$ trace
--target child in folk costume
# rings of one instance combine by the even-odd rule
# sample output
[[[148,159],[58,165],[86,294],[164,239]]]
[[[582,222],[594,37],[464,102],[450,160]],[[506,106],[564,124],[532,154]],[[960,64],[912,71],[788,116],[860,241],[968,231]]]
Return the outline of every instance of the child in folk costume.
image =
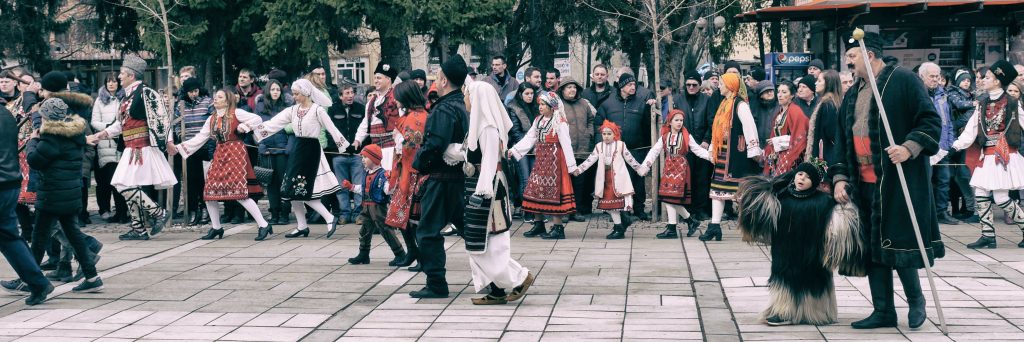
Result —
[[[626,168],[627,164],[635,170],[640,169],[640,165],[634,158],[621,140],[621,131],[618,125],[607,119],[599,129],[602,139],[602,143],[596,145],[589,157],[573,171],[574,176],[580,174],[596,163],[599,167],[596,175],[594,196],[599,199],[597,208],[609,213],[614,224],[612,232],[605,237],[609,239],[622,239],[626,228],[631,224],[629,217],[624,225],[620,211],[631,211],[633,204],[632,196],[634,192],[630,178]]]
[[[661,153],[665,151],[665,164],[660,180],[658,192],[659,199],[665,206],[668,223],[665,230],[655,236],[660,239],[673,239],[678,237],[677,228],[678,218],[682,217],[688,225],[687,237],[691,237],[699,229],[700,221],[693,218],[684,206],[690,204],[693,187],[691,183],[692,178],[687,155],[690,151],[700,159],[710,160],[709,152],[698,143],[689,133],[685,126],[685,115],[683,111],[678,109],[673,109],[669,114],[666,121],[661,130],[660,137],[643,162],[638,174],[644,176],[650,171],[651,167]]]
[[[967,149],[966,163],[973,173],[969,184],[974,188],[977,204],[977,214],[981,219],[982,235],[976,242],[968,244],[967,248],[996,248],[995,230],[993,224],[993,215],[991,206],[993,202],[1011,216],[1020,229],[1024,232],[1024,212],[1017,201],[1013,201],[1009,196],[1009,191],[1024,189],[1024,158],[1020,154],[1021,138],[1024,131],[1024,118],[1021,114],[1020,102],[1009,96],[1005,90],[1017,76],[1017,72],[1010,63],[1002,60],[992,65],[985,74],[985,82],[981,83],[987,92],[978,98],[978,105],[961,134],[951,147],[957,151]],[[1024,249],[1024,239],[1017,246]]]
[[[225,88],[215,92],[213,103],[216,112],[209,117],[196,136],[178,145],[171,145],[171,152],[181,154],[183,160],[206,147],[206,142],[211,139],[215,141],[216,147],[204,188],[203,195],[212,226],[202,239],[207,240],[223,237],[224,230],[221,225],[218,201],[237,201],[248,213],[254,217],[259,227],[255,241],[262,241],[272,232],[272,227],[263,217],[261,211],[252,197],[262,195],[262,189],[257,180],[240,133],[248,132],[248,127],[256,127],[263,122],[260,116],[237,108],[237,96],[232,88]]]
[[[290,238],[301,236],[308,237],[309,231],[305,214],[307,205],[329,222],[326,238],[331,237],[336,230],[337,218],[319,201],[321,197],[332,194],[340,189],[336,176],[330,169],[319,141],[321,130],[325,129],[335,141],[340,151],[346,149],[350,144],[333,124],[324,107],[331,105],[331,100],[308,80],[301,79],[294,82],[291,88],[296,104],[277,114],[274,118],[259,125],[254,130],[257,141],[265,139],[291,124],[296,138],[295,145],[289,155],[288,166],[282,186],[282,199],[291,201],[292,209],[298,222],[296,228],[285,237]],[[239,125],[242,130],[249,129],[244,123]]]
[[[392,250],[395,256],[394,260],[390,262],[389,266],[394,266],[397,261],[405,258],[405,253],[395,234],[394,229],[385,225],[385,219],[388,209],[389,199],[384,190],[388,187],[386,173],[381,165],[383,153],[381,147],[375,144],[371,144],[364,147],[360,153],[366,172],[366,176],[363,186],[354,186],[346,179],[342,185],[345,189],[355,192],[363,192],[362,214],[362,226],[359,232],[359,252],[357,256],[348,259],[350,264],[369,264],[370,260],[369,255],[373,233],[379,233]]]
[[[426,101],[415,82],[404,82],[395,87],[395,97],[400,107],[405,109],[406,113],[400,120],[396,127],[395,141],[397,146],[395,163],[389,177],[391,198],[387,211],[385,222],[388,226],[400,229],[407,249],[405,258],[389,265],[401,267],[409,266],[416,260],[418,249],[416,243],[416,229],[418,225],[419,213],[419,200],[417,194],[421,184],[428,178],[419,174],[412,164],[420,147],[423,143],[426,120],[428,114],[425,108]]]
[[[523,235],[527,237],[540,236],[544,239],[564,239],[563,216],[575,213],[575,201],[569,171],[576,168],[576,164],[570,138],[569,128],[563,116],[561,101],[554,92],[542,92],[538,95],[540,116],[536,118],[527,135],[509,150],[508,154],[518,160],[523,158],[530,150],[534,151],[536,159],[523,195],[523,211],[534,214],[534,227]],[[544,214],[552,215],[554,224],[550,233],[545,232]]]
[[[471,274],[475,292],[488,294],[483,297],[471,299],[474,305],[497,305],[521,299],[534,281],[534,276],[511,256],[511,237],[510,233],[512,204],[510,199],[509,186],[503,170],[501,156],[505,152],[512,123],[496,90],[485,82],[474,82],[468,79],[464,86],[466,110],[470,113],[468,130],[461,157],[466,163],[467,181],[467,203],[464,213],[464,224],[463,235],[470,262]]]
[[[740,206],[739,225],[745,241],[771,245],[771,274],[768,282],[770,298],[768,308],[761,313],[760,320],[769,325],[807,324],[822,325],[834,323],[837,319],[837,308],[833,272],[838,270],[841,275],[863,276],[866,271],[863,264],[864,248],[861,238],[859,215],[852,204],[836,205],[831,195],[817,188],[825,174],[823,160],[800,163],[795,170],[780,177],[772,178],[761,176],[748,177],[741,184],[736,195]]]

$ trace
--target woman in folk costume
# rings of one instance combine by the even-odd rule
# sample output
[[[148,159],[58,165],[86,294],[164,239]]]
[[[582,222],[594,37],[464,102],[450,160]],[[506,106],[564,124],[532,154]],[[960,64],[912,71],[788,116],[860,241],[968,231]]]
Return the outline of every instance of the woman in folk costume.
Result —
[[[322,92],[318,91],[310,81],[301,79],[294,82],[291,88],[296,104],[281,112],[272,119],[264,122],[254,129],[256,141],[265,139],[291,124],[296,138],[294,147],[289,155],[288,166],[282,186],[282,199],[291,201],[292,210],[298,222],[296,228],[285,237],[290,238],[301,236],[308,237],[309,229],[305,214],[307,205],[329,222],[326,238],[330,238],[336,230],[337,218],[319,201],[321,197],[335,193],[340,189],[337,179],[330,169],[319,141],[321,130],[326,129],[340,150],[346,149],[350,144],[333,124],[324,107],[331,105],[331,100]],[[245,131],[249,128],[245,123],[239,125],[240,130]]]
[[[786,82],[781,82],[777,88],[776,92],[779,105],[771,121],[770,135],[766,141],[764,174],[770,177],[775,177],[793,170],[801,161],[807,145],[808,118],[798,104],[793,101],[793,84]]]
[[[569,171],[577,168],[571,145],[568,125],[563,117],[560,99],[554,92],[542,92],[538,95],[540,116],[535,119],[531,128],[523,138],[508,151],[509,155],[520,161],[529,151],[534,150],[536,159],[523,195],[523,211],[534,214],[534,227],[523,235],[529,237],[540,235],[543,239],[564,239],[563,216],[575,213],[575,201]],[[554,224],[550,233],[545,233],[544,215],[552,215]]]
[[[977,99],[978,105],[963,131],[952,147],[957,151],[967,149],[966,163],[973,172],[970,183],[975,192],[977,203],[977,213],[981,220],[982,235],[976,242],[968,244],[967,248],[996,248],[995,230],[993,224],[993,215],[991,206],[993,202],[1014,218],[1014,222],[1024,231],[1024,212],[1017,201],[1013,201],[1009,196],[1009,191],[1024,189],[1024,159],[1019,152],[1024,123],[1019,102],[1011,98],[1005,91],[1017,75],[1012,65],[1005,61],[998,61],[985,72],[985,82],[981,82],[987,93]],[[1017,246],[1024,249],[1024,239]]]
[[[512,123],[495,89],[485,82],[467,81],[464,87],[466,109],[470,114],[469,129],[463,149],[466,165],[473,164],[465,170],[474,174],[467,177],[467,184],[474,184],[467,194],[469,198],[465,212],[464,240],[470,260],[471,273],[475,292],[488,294],[483,297],[471,299],[474,305],[486,305],[503,304],[521,299],[534,281],[534,276],[511,256],[511,236],[510,230],[512,205],[507,181],[501,169],[501,156],[506,150]],[[512,289],[509,294],[505,289]]]
[[[640,165],[634,158],[621,140],[621,131],[618,125],[607,119],[598,130],[602,138],[602,143],[597,144],[590,156],[579,165],[572,173],[577,176],[596,163],[598,167],[595,180],[594,195],[598,200],[597,208],[608,212],[611,217],[613,224],[612,232],[605,237],[609,239],[622,239],[626,228],[631,224],[629,218],[624,224],[622,220],[621,211],[631,211],[633,204],[632,198],[634,191],[626,166],[627,164],[635,170],[641,170]]]
[[[674,109],[668,113],[667,120],[661,130],[660,137],[643,162],[638,174],[645,176],[663,151],[665,155],[665,164],[660,180],[658,192],[659,200],[664,204],[668,221],[665,231],[655,236],[660,239],[673,239],[678,237],[677,228],[678,218],[682,217],[688,225],[687,237],[691,237],[699,229],[700,221],[693,218],[684,206],[691,203],[692,190],[690,165],[687,159],[687,154],[691,152],[701,159],[710,160],[709,152],[698,143],[689,133],[685,126],[685,115],[683,111],[678,109]]]
[[[756,125],[747,102],[747,92],[738,75],[733,73],[722,74],[719,88],[724,99],[719,106],[715,115],[709,151],[714,169],[711,185],[710,196],[712,200],[712,217],[707,229],[699,238],[703,241],[714,239],[720,241],[722,236],[720,225],[726,202],[733,200],[740,178],[761,173],[762,169],[757,162],[763,154],[759,144]]]
[[[427,179],[411,166],[423,141],[426,119],[428,114],[425,108],[426,100],[415,82],[405,82],[395,87],[395,97],[400,107],[405,109],[406,113],[400,120],[396,128],[396,157],[394,166],[389,177],[391,200],[388,206],[385,224],[401,230],[407,251],[404,258],[389,266],[396,266],[403,267],[411,265],[417,258],[416,232],[419,216],[419,200],[417,195],[420,185]]]
[[[272,227],[264,218],[258,206],[252,198],[262,195],[262,189],[257,180],[240,133],[248,133],[250,127],[257,127],[262,121],[260,116],[235,107],[238,101],[233,88],[225,87],[214,94],[213,105],[216,112],[209,117],[198,133],[192,138],[178,145],[171,145],[172,153],[180,153],[183,160],[206,147],[206,142],[211,139],[217,144],[203,190],[204,200],[213,225],[202,239],[207,240],[223,237],[224,231],[221,227],[219,201],[236,201],[251,215],[255,218],[259,228],[255,241],[262,241],[272,232]]]
[[[770,325],[809,324],[822,326],[837,321],[837,308],[833,272],[838,270],[841,275],[863,276],[865,272],[863,261],[865,251],[861,238],[859,215],[852,204],[836,205],[831,195],[817,188],[825,174],[823,160],[800,163],[793,171],[776,178],[760,176],[746,178],[738,189],[737,199],[741,207],[739,225],[745,241],[771,245],[771,272],[768,282],[770,298],[768,308],[761,313],[761,321]]]

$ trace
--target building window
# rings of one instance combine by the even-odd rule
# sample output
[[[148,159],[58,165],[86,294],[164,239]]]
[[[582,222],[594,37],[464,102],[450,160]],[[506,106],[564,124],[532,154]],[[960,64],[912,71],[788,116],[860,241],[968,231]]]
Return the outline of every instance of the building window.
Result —
[[[339,77],[342,82],[347,82],[357,84],[366,84],[367,80],[366,70],[366,66],[368,62],[368,58],[364,57],[359,57],[357,58],[342,58],[336,66],[336,70]]]

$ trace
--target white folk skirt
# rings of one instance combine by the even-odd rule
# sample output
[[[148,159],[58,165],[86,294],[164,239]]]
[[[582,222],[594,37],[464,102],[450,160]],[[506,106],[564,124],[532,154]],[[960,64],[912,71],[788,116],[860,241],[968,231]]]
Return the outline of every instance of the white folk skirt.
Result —
[[[489,235],[486,250],[480,254],[469,253],[472,280],[476,293],[489,293],[489,284],[493,282],[498,287],[509,291],[513,288],[522,284],[528,276],[529,271],[512,258],[510,250],[511,244],[511,236],[509,230],[499,234]]]
[[[1024,158],[1018,152],[1010,153],[1009,163],[1005,168],[996,162],[994,155],[985,155],[981,164],[975,168],[970,181],[970,185],[975,188],[989,191],[1012,190],[1017,190],[1024,189]]]
[[[145,186],[152,186],[157,189],[167,189],[177,184],[177,180],[167,160],[166,154],[161,153],[157,147],[148,146],[140,148],[126,147],[111,178],[111,183],[118,191]]]

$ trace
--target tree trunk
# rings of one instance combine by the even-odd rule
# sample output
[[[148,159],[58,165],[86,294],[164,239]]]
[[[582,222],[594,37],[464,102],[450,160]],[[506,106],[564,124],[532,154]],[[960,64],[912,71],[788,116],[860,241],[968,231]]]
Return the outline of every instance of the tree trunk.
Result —
[[[399,70],[407,70],[411,69],[411,60],[408,36],[407,32],[393,32],[387,35],[383,30],[380,33],[381,61],[390,64],[392,68],[396,68]]]
[[[540,12],[543,11],[542,1],[530,1],[530,9],[531,14],[530,19],[530,50],[531,60],[530,65],[546,70],[552,69],[554,65],[555,45],[555,26],[553,21],[545,21]]]
[[[165,39],[165,53],[167,68],[167,83],[164,90],[166,99],[173,99],[173,70],[172,37],[169,27],[169,22],[168,13],[165,5],[164,0],[158,0],[161,15],[160,22],[162,23]],[[169,215],[165,222],[165,226],[171,225],[173,220],[174,214],[173,203],[174,205],[173,187],[166,191],[166,215]],[[167,113],[171,116],[171,121],[167,123],[169,136],[173,130],[169,127],[173,121],[173,103],[170,101],[165,101]],[[167,155],[168,161],[172,169],[176,168],[174,158],[171,154],[171,149],[167,148]],[[187,184],[182,183],[181,187],[183,191],[187,188]],[[184,134],[184,120],[182,120],[182,134]],[[188,218],[187,204],[184,217]],[[182,198],[187,196],[183,193]],[[186,174],[183,173],[183,179]]]
[[[806,37],[806,25],[802,22],[792,21],[788,23],[787,38],[787,52],[801,52],[805,51]],[[788,0],[787,5],[793,5],[793,0]]]
[[[654,84],[650,89],[656,93],[656,105],[652,106],[651,117],[651,135],[651,146],[654,146],[657,142],[658,137],[659,115],[661,111],[662,99],[661,91],[659,90],[660,80],[659,74],[661,53],[660,50],[661,42],[659,38],[659,26],[655,25],[652,30],[653,60],[653,76]],[[657,191],[660,177],[652,177],[653,185],[653,200],[651,208],[653,222],[659,222],[659,214],[658,195]],[[651,167],[652,171],[657,171],[652,175],[660,175],[662,162],[658,161]],[[647,198],[639,198],[638,201],[645,201]]]
[[[781,21],[774,21],[769,24],[770,47],[770,51],[775,52],[783,52],[782,34],[782,25]],[[771,6],[772,7],[777,7],[781,6],[781,0],[773,0]]]

